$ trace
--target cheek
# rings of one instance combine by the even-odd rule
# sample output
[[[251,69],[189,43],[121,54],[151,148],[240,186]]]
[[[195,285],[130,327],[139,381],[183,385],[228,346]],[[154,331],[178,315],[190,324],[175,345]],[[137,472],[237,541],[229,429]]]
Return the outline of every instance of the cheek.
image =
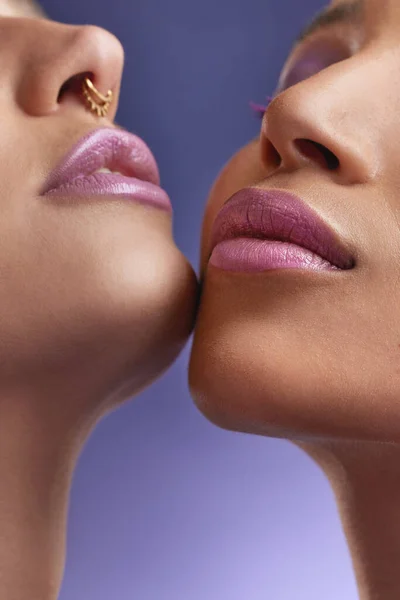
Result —
[[[203,271],[209,255],[209,243],[212,226],[217,214],[225,202],[235,193],[241,189],[261,180],[266,176],[265,169],[262,165],[260,159],[260,149],[258,140],[254,140],[242,149],[238,151],[222,170],[212,188],[206,205],[203,223],[201,251],[201,270]]]

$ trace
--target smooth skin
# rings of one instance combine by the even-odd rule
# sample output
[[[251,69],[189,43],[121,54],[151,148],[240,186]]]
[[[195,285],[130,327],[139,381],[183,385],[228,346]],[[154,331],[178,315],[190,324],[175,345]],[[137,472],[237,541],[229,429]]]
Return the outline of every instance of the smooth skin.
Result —
[[[120,403],[131,398],[161,374],[178,355],[192,330],[198,285],[193,270],[173,242],[171,216],[160,210],[113,198],[64,198],[40,197],[39,192],[49,174],[77,141],[98,127],[112,126],[118,103],[124,56],[120,42],[111,34],[97,27],[68,26],[49,21],[30,0],[0,0],[0,55],[2,83],[0,93],[1,133],[0,156],[0,474],[0,598],[6,600],[56,600],[64,569],[66,517],[72,472],[82,446],[98,420]],[[100,91],[112,89],[115,97],[107,119],[99,119],[85,108],[75,76],[90,73]]]
[[[259,138],[240,150],[223,169],[210,194],[205,213],[202,243],[203,290],[190,367],[190,385],[195,402],[208,419],[226,429],[293,440],[322,467],[333,487],[351,551],[361,600],[397,600],[400,596],[400,208],[400,5],[398,0],[367,0],[349,3],[342,0],[329,5],[343,18],[326,20],[294,48],[282,72],[279,91],[265,112]],[[237,191],[248,186],[291,191],[302,198],[329,223],[357,260],[354,268],[346,271],[316,272],[287,269],[254,274],[227,272],[209,265],[211,226],[224,203]],[[319,53],[321,48],[333,48],[336,59],[294,82],[292,71],[306,53]],[[326,156],[336,156],[338,166],[329,169]]]

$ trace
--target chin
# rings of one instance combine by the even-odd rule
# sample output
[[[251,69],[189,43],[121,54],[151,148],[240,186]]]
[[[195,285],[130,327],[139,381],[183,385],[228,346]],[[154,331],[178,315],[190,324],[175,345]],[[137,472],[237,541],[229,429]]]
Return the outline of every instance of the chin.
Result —
[[[229,430],[300,441],[316,441],[323,440],[400,441],[398,429],[398,403],[399,375],[387,359],[386,344],[380,350],[377,336],[374,344],[367,343],[368,331],[365,340],[358,334],[351,343],[349,336],[351,327],[360,332],[354,321],[358,309],[354,305],[354,316],[338,308],[330,336],[327,322],[330,308],[329,298],[316,300],[308,296],[308,301],[301,303],[300,291],[304,299],[311,290],[320,291],[323,284],[310,281],[308,289],[303,280],[304,275],[289,274],[263,278],[244,278],[209,269],[205,278],[189,368],[189,385],[194,402],[205,417],[217,426]],[[315,315],[315,306],[326,307],[325,315]],[[301,287],[296,287],[296,276]],[[328,284],[326,293],[332,293]]]
[[[112,334],[114,349],[113,356],[116,361],[116,380],[121,382],[111,397],[111,405],[118,404],[130,398],[142,390],[163,374],[174,362],[184,347],[193,329],[197,304],[197,279],[191,266],[181,253],[173,245],[169,245],[164,252],[151,256],[145,255],[140,268],[133,271],[127,270],[128,277],[119,278],[119,287],[114,287],[115,293],[113,300],[106,308],[108,314],[112,314]],[[132,281],[128,275],[132,271]],[[111,306],[115,307],[109,312]]]
[[[99,347],[107,346],[106,355],[108,360],[101,359],[106,373],[109,386],[108,403],[112,407],[133,397],[163,374],[179,355],[186,343],[193,328],[197,299],[197,280],[191,266],[172,241],[162,241],[156,248],[152,245],[136,248],[132,256],[126,256],[110,263],[111,270],[102,271],[101,276],[103,292],[98,298],[97,311],[103,343]]]
[[[111,218],[95,222],[91,231],[83,219],[78,229],[60,231],[51,254],[36,243],[36,236],[24,249],[25,269],[13,270],[14,283],[0,290],[0,301],[4,317],[0,325],[0,381],[9,388],[40,397],[56,395],[60,402],[63,396],[80,411],[88,408],[97,410],[101,405],[106,410],[133,397],[163,373],[175,360],[184,346],[193,328],[197,298],[197,282],[193,269],[174,243],[169,231],[163,226],[143,227],[147,223],[127,221],[123,228],[119,216],[114,225]],[[15,288],[23,288],[24,294],[16,295]]]

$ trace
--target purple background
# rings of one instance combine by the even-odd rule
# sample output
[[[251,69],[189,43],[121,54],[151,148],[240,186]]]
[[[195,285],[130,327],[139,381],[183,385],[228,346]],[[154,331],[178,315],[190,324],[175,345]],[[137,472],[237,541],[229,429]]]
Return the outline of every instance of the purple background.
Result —
[[[70,512],[67,565],[61,600],[316,600],[355,599],[357,595],[350,561],[330,487],[317,467],[302,452],[289,443],[221,431],[207,422],[195,409],[187,391],[186,374],[189,351],[188,347],[169,373],[135,400],[101,422],[84,449],[75,475]],[[203,204],[209,188],[221,165],[237,148],[256,134],[259,124],[248,109],[248,100],[261,101],[273,90],[283,61],[300,27],[325,3],[319,0],[98,0],[94,4],[80,0],[47,0],[43,3],[52,18],[65,22],[99,24],[119,36],[126,49],[126,64],[118,122],[147,140],[159,162],[163,182],[176,208],[175,227],[176,241],[195,266],[198,260],[198,243]]]

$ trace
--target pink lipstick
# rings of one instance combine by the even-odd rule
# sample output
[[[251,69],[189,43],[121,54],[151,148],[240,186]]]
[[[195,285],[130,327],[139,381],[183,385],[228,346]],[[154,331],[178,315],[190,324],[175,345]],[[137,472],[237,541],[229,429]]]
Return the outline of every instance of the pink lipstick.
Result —
[[[276,269],[296,268],[316,271],[327,270],[347,270],[354,267],[355,262],[351,253],[327,224],[308,206],[295,196],[285,191],[259,188],[245,188],[234,195],[221,209],[215,220],[212,231],[210,264],[221,269],[229,271],[258,272]]]
[[[93,196],[107,196],[115,198],[122,198],[151,206],[171,212],[172,208],[170,200],[166,192],[161,188],[157,164],[153,155],[145,142],[138,137],[126,131],[112,128],[102,128],[92,132],[79,141],[50,175],[43,188],[41,195],[82,197]]]

